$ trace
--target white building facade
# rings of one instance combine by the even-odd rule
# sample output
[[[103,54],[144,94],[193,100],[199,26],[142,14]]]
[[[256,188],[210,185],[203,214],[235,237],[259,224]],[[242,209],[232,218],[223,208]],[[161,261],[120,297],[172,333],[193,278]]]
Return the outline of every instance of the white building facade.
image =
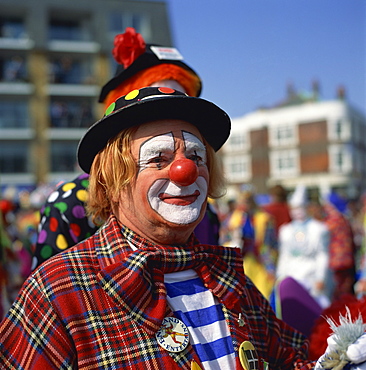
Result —
[[[224,167],[229,186],[229,193],[234,193],[247,184],[252,185],[257,193],[266,193],[269,187],[275,184],[280,184],[290,190],[295,188],[298,183],[302,183],[315,192],[327,192],[334,190],[347,197],[356,197],[366,189],[366,117],[342,99],[328,101],[320,101],[312,100],[295,104],[285,105],[267,109],[262,109],[232,120],[232,134],[222,150]]]

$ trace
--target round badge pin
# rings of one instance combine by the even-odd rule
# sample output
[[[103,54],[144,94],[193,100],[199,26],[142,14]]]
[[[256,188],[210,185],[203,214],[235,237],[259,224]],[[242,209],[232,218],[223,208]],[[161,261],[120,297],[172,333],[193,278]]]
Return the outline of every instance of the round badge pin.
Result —
[[[188,329],[184,323],[180,320],[174,317],[167,317],[163,319],[161,327],[156,334],[156,338],[160,346],[166,350],[170,352],[180,352],[184,350],[188,346],[189,342],[189,334]]]
[[[257,354],[255,348],[251,342],[249,341],[245,341],[240,345],[239,352],[239,356],[240,362],[243,367],[244,370],[258,370],[259,368],[258,363],[258,359]]]

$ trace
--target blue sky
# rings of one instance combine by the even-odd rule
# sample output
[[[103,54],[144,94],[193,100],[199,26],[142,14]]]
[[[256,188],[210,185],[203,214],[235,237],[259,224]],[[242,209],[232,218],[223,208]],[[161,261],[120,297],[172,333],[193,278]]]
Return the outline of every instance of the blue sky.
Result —
[[[285,98],[287,84],[292,83],[297,91],[310,91],[313,79],[319,80],[321,97],[325,100],[334,99],[339,85],[345,85],[348,102],[366,114],[366,0],[166,0],[168,7],[174,44],[184,56],[186,62],[199,73],[203,81],[202,97],[214,102],[227,111],[232,118],[244,115],[261,106],[271,106]]]

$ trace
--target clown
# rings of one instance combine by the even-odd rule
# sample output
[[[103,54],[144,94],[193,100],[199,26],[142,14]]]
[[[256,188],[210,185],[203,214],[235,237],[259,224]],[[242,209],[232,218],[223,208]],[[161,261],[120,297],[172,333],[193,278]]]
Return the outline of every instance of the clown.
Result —
[[[116,74],[102,87],[99,98],[99,102],[104,104],[105,108],[109,107],[117,98],[139,88],[147,86],[166,87],[184,92],[191,96],[199,96],[202,88],[202,82],[198,74],[184,62],[183,57],[176,48],[145,43],[143,37],[132,28],[127,26],[125,33],[115,36],[112,54],[117,64]],[[52,256],[74,245],[95,233],[101,225],[101,221],[95,219],[95,223],[90,220],[85,211],[85,204],[89,182],[89,174],[83,173],[71,181],[63,182],[54,190],[41,210],[41,221],[39,227],[37,240],[33,253],[32,270],[36,269],[40,264]],[[203,243],[218,244],[219,220],[211,205],[207,204],[205,217],[195,230],[197,236]]]
[[[78,161],[82,169],[90,175],[88,211],[106,222],[93,236],[48,260],[30,276],[0,327],[0,363],[3,369],[185,369],[219,370],[248,369],[248,363],[258,365],[258,369],[308,369],[316,364],[306,359],[307,344],[303,335],[277,318],[266,300],[243,272],[241,249],[201,244],[192,232],[204,215],[207,197],[217,198],[224,193],[223,178],[216,155],[229,136],[231,125],[228,115],[215,104],[166,87],[149,87],[132,91],[113,102],[102,119],[91,126],[78,145]]]
[[[151,232],[159,235],[153,238],[160,242],[167,223],[169,227],[169,234],[163,238],[170,242],[170,230],[179,230],[179,238],[178,243],[184,243],[190,232],[191,224],[201,220],[207,196],[208,180],[208,171],[206,163],[206,150],[198,130],[194,126],[180,121],[162,120],[140,126],[135,133],[131,149],[132,154],[139,168],[138,176],[132,185],[133,191],[133,198],[127,190],[122,192],[118,200],[119,207],[117,213],[122,223],[129,227],[132,224],[139,225],[139,234],[144,235],[152,228]],[[179,177],[179,171],[185,174],[181,180]]]

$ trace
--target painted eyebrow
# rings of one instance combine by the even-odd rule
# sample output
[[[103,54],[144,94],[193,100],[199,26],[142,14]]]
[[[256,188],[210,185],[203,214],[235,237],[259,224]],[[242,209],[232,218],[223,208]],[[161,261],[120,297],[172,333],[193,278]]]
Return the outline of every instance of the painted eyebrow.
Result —
[[[175,141],[174,139],[175,137],[172,131],[168,131],[168,132],[163,133],[150,138],[146,140],[140,145],[139,152],[139,160],[141,157],[141,151],[144,146],[150,141],[154,139],[159,136],[171,136],[173,139],[173,146],[174,144],[173,150],[175,153],[176,149]],[[204,150],[205,146],[201,140],[194,134],[190,132],[185,130],[181,130],[184,145],[185,149],[187,149],[186,144],[187,138],[188,140],[187,135],[191,135],[192,136],[198,140],[198,142],[202,144],[202,148],[198,145],[197,144],[195,148]]]
[[[182,135],[184,143],[185,149],[187,149],[186,144],[187,138],[187,134],[192,136],[197,139],[202,146],[201,148],[198,144],[198,142],[193,149],[195,150],[198,149],[205,150],[206,148],[204,144],[200,138],[199,140],[199,137],[192,133],[188,131],[182,130]]]
[[[175,148],[175,144],[174,137],[172,132],[165,132],[167,133],[160,134],[152,137],[142,142],[139,148],[139,154],[138,158],[137,163],[140,169],[139,172],[141,172],[145,167],[146,162],[146,158],[152,156],[160,155],[164,147],[159,147],[159,141],[156,142],[155,145],[152,142],[152,148],[150,147],[146,148],[147,144],[151,141],[156,140],[156,138],[161,137],[165,137],[168,141],[169,139],[169,148],[171,145],[174,152]],[[163,146],[165,145],[163,141]]]
[[[141,157],[141,153],[142,149],[148,142],[156,139],[156,137],[164,136],[173,138],[173,143],[174,147],[173,149],[175,148],[175,144],[173,132],[171,131],[168,132],[154,136],[148,139],[141,143],[139,150],[139,158]]]
[[[140,152],[142,147],[147,143],[155,138],[159,136],[166,136],[170,135],[170,136],[174,137],[173,133],[172,131],[168,131],[168,132],[157,135],[150,138],[141,143],[139,152]]]

